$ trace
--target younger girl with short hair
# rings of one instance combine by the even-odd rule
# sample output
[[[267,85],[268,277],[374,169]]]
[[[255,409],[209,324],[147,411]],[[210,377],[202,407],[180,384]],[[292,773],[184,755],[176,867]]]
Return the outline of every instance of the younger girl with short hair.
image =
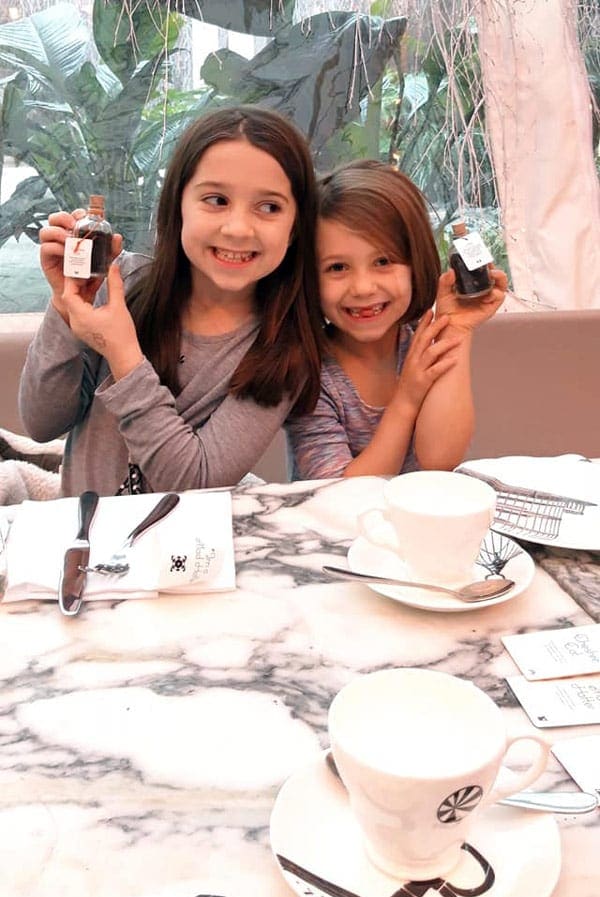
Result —
[[[291,416],[286,425],[294,466],[294,477],[306,479],[364,475],[395,475],[420,468],[453,469],[463,458],[473,432],[474,416],[470,377],[470,354],[473,329],[494,314],[502,302],[508,281],[503,271],[491,270],[494,286],[490,295],[468,303],[457,298],[453,290],[454,272],[440,273],[440,262],[424,198],[408,177],[389,165],[373,161],[360,161],[346,164],[321,180],[317,243],[321,306],[325,321],[326,352],[321,375],[321,392],[314,412],[303,416]]]
[[[159,201],[154,258],[123,253],[109,271],[107,287],[94,301],[102,280],[85,281],[62,277],[64,243],[81,211],[54,213],[41,233],[41,265],[53,292],[49,307],[27,357],[20,390],[20,411],[29,435],[42,442],[69,432],[62,472],[62,494],[76,495],[90,488],[103,495],[125,492],[180,490],[236,484],[260,458],[290,410],[307,411],[313,407],[319,391],[319,320],[314,245],[316,187],[310,154],[305,139],[290,122],[272,111],[253,106],[221,109],[194,122],[181,137],[170,162]],[[113,253],[120,251],[121,237],[113,237]]]

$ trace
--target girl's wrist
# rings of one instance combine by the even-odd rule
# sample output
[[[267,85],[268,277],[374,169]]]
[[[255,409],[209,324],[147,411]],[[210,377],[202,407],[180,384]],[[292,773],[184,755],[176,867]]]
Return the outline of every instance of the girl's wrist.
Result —
[[[50,299],[50,304],[57,312],[63,319],[65,323],[69,324],[69,318],[66,306],[61,294],[52,292]]]
[[[407,395],[405,391],[399,390],[389,403],[386,410],[396,418],[400,418],[411,425],[415,424],[422,402],[422,398],[420,401],[413,399]]]
[[[473,335],[474,330],[477,325],[473,323],[469,323],[465,321],[460,322],[460,312],[455,313],[446,313],[448,319],[448,323],[440,335],[441,337],[449,335],[461,337],[461,341],[466,340],[471,340]]]
[[[112,374],[115,381],[122,379],[130,373],[144,361],[144,356],[140,349],[139,351],[128,353],[125,355],[114,358],[110,358],[105,356],[110,368]]]

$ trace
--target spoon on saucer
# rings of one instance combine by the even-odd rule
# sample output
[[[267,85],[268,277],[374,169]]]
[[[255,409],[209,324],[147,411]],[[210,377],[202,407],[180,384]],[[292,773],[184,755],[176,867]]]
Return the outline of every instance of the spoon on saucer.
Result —
[[[322,570],[329,575],[360,582],[383,585],[388,585],[429,590],[446,593],[462,601],[472,603],[498,597],[509,591],[516,584],[510,579],[491,579],[476,581],[455,589],[433,584],[429,584],[412,581],[405,581],[393,578],[360,573],[329,565],[323,565]]]

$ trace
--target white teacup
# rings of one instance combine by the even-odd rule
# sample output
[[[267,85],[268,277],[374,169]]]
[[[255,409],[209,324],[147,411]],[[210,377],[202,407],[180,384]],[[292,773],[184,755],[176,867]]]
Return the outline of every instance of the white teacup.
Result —
[[[435,671],[407,668],[386,670],[356,677],[336,695],[329,709],[328,725],[333,756],[342,780],[348,791],[351,808],[362,830],[366,851],[372,862],[384,872],[403,880],[422,880],[445,876],[460,862],[462,846],[480,809],[531,784],[546,767],[549,746],[537,735],[508,738],[500,709],[484,692],[466,680]],[[536,757],[527,770],[519,774],[510,773],[510,783],[498,784],[497,777],[510,744],[529,739],[536,745]]]
[[[358,527],[362,535],[372,543],[394,551],[406,566],[408,576],[416,581],[449,586],[461,586],[473,580],[473,568],[482,542],[492,522],[495,510],[496,494],[493,488],[484,482],[464,474],[444,471],[418,471],[401,475],[390,480],[384,486],[385,509],[372,509],[358,516]]]

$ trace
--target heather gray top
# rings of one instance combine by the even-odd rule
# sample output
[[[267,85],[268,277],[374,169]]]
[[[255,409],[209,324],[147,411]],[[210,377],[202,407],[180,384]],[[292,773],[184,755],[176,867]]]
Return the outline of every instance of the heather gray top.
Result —
[[[381,419],[385,408],[371,406],[362,400],[352,381],[332,356],[326,356],[322,366],[320,395],[315,409],[312,413],[298,417],[290,417],[286,423],[286,431],[289,451],[292,457],[292,479],[316,479],[341,477],[349,463],[368,445]],[[397,371],[401,370],[413,333],[409,325],[401,327],[398,345]],[[412,438],[400,473],[419,469]]]
[[[248,399],[238,399],[228,394],[229,379],[255,339],[259,320],[253,319],[233,331],[219,336],[201,336],[184,333],[182,338],[181,391],[176,399],[161,382],[147,359],[115,384],[105,359],[77,339],[51,304],[27,355],[20,386],[19,407],[27,431],[37,441],[47,441],[68,432],[62,475],[62,495],[71,496],[92,488],[101,495],[114,495],[128,474],[128,461],[140,466],[148,491],[167,491],[236,484],[260,458],[281,425],[292,404],[287,397],[276,407],[265,408]],[[147,257],[123,253],[119,260],[127,291],[150,261]]]

